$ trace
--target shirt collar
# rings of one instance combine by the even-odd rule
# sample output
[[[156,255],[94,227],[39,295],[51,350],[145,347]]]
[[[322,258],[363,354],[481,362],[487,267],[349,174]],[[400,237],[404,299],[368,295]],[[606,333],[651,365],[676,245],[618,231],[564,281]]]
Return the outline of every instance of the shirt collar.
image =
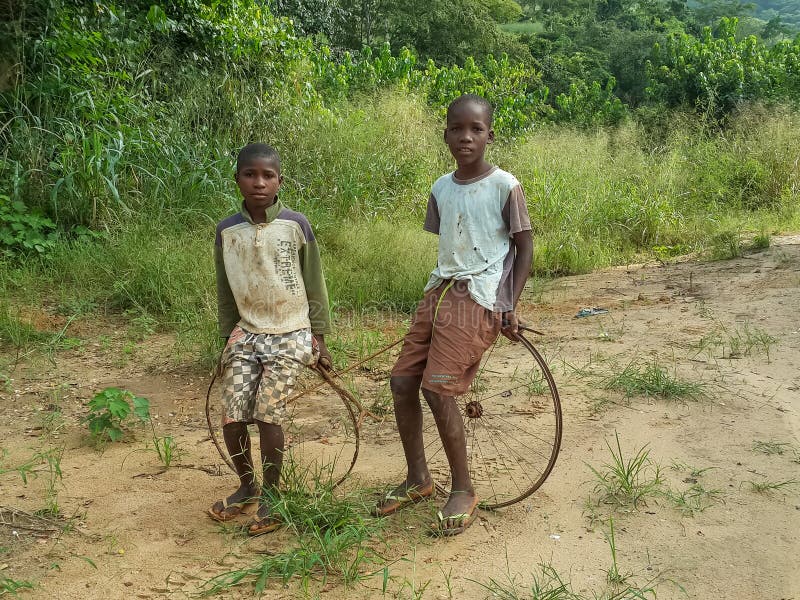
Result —
[[[284,207],[279,199],[276,197],[275,203],[266,209],[265,214],[266,218],[265,223],[269,223],[276,219],[278,215]],[[251,224],[256,224],[246,207],[244,200],[242,203],[240,212],[247,222]]]

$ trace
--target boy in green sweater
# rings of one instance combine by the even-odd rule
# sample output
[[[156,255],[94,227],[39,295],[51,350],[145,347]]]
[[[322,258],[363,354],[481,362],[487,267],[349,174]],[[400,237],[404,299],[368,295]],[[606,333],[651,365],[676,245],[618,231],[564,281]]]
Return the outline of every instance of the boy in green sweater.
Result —
[[[279,483],[284,446],[282,423],[286,414],[286,401],[304,367],[317,362],[326,369],[332,363],[323,336],[330,331],[329,303],[316,240],[306,216],[283,207],[277,196],[282,181],[280,159],[276,151],[266,144],[249,144],[238,153],[235,179],[244,200],[241,211],[220,222],[216,229],[215,258],[220,335],[227,340],[221,362],[223,373],[223,437],[241,484],[233,494],[214,503],[207,513],[216,521],[226,521],[242,515],[251,506],[258,502],[257,513],[248,531],[251,536],[276,530],[281,523],[272,513],[264,492],[274,490]],[[248,423],[256,423],[259,432],[262,467],[262,489],[257,486],[248,430]]]

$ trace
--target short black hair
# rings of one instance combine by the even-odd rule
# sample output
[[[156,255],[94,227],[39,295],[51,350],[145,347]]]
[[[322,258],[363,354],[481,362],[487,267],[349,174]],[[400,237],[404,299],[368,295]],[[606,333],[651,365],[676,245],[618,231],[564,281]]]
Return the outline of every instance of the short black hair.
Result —
[[[488,125],[492,125],[494,109],[493,105],[487,100],[481,96],[474,94],[463,94],[452,101],[447,108],[447,118],[449,119],[451,111],[465,103],[474,103],[480,106],[485,112],[487,117]]]
[[[238,152],[236,164],[236,172],[238,173],[244,165],[249,163],[254,159],[261,157],[275,163],[279,171],[281,162],[278,152],[270,145],[262,143],[250,143],[245,146]]]

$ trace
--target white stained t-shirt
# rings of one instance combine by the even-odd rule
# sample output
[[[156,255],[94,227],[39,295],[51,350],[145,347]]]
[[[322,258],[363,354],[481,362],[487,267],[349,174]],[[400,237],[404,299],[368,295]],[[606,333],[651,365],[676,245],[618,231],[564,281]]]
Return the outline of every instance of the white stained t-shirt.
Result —
[[[480,305],[497,313],[514,309],[513,284],[513,265],[516,253],[513,238],[514,233],[532,229],[523,191],[520,184],[513,175],[496,167],[487,173],[469,180],[458,180],[453,173],[442,176],[433,184],[423,229],[439,235],[438,260],[424,291],[435,288],[447,279],[467,281],[471,297]]]

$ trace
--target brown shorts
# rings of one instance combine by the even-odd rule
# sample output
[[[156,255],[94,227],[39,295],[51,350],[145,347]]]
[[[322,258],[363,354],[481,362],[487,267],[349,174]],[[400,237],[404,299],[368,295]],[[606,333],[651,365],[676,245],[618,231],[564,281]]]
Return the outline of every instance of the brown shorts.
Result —
[[[449,281],[445,281],[438,287],[425,293],[418,307],[396,363],[392,371],[393,376],[422,376],[422,388],[444,395],[453,396],[464,394],[469,388],[477,372],[482,354],[496,340],[501,328],[501,315],[479,305],[470,296],[465,281],[457,281],[448,289]]]

